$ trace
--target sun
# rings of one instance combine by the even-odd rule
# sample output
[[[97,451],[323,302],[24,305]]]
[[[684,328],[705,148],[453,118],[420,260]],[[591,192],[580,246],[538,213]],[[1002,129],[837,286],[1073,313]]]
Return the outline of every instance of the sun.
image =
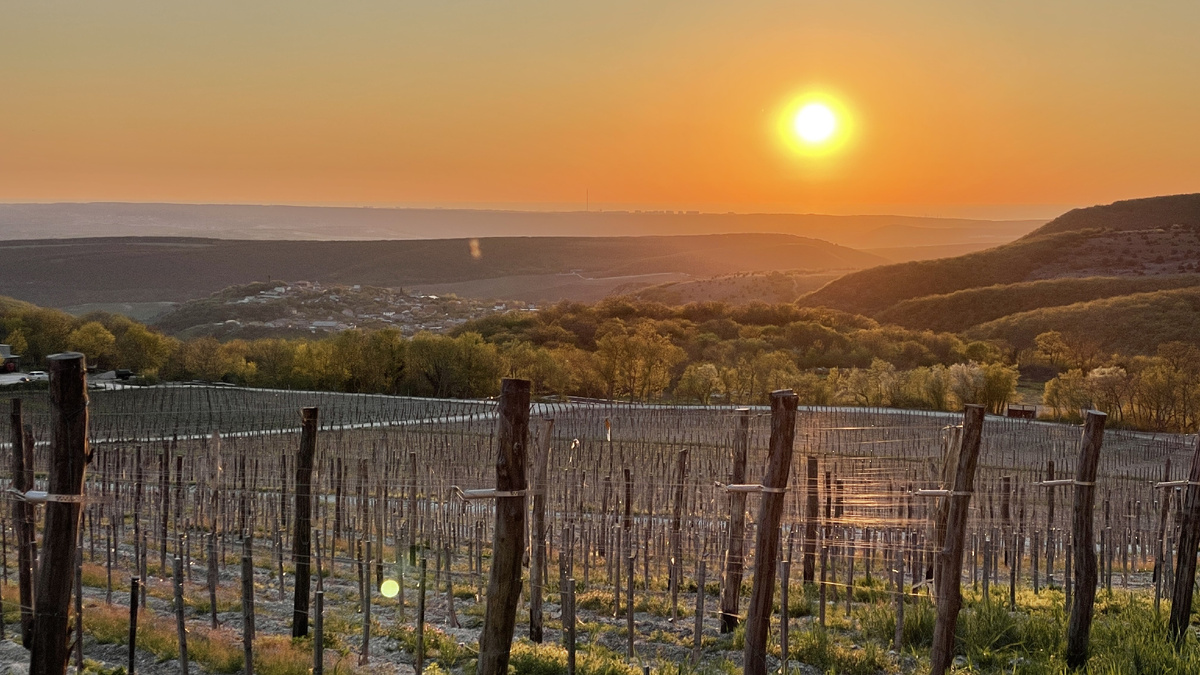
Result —
[[[828,141],[837,130],[838,122],[836,115],[826,104],[818,102],[805,104],[795,115],[792,126],[795,133],[801,141],[811,144],[819,144]]]
[[[854,118],[848,107],[840,98],[824,92],[811,91],[791,98],[778,112],[778,131],[781,142],[791,153],[807,157],[825,157],[845,148],[853,136]]]

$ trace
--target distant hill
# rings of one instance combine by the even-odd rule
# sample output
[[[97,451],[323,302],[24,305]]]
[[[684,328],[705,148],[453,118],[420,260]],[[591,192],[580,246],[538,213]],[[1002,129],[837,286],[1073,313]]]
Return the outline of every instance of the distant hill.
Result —
[[[1018,348],[1031,348],[1036,335],[1051,330],[1085,338],[1110,353],[1139,354],[1153,354],[1163,342],[1178,341],[1200,346],[1200,286],[1171,290],[1132,294],[1057,307],[1051,307],[1013,314],[972,328],[966,332],[968,336],[979,339],[1002,339]]]
[[[708,277],[746,271],[802,270],[819,271],[861,269],[886,262],[877,256],[815,239],[780,234],[732,234],[646,237],[518,237],[467,239],[388,241],[258,241],[186,238],[109,238],[9,241],[0,243],[0,293],[46,306],[63,307],[92,303],[180,302],[205,296],[229,286],[273,279],[307,280],[328,284],[357,284],[393,288],[472,282],[480,296],[524,300],[560,279],[603,280],[612,287],[644,279],[662,282],[662,274]],[[505,282],[511,282],[505,294],[490,293]]]
[[[442,209],[252,205],[137,204],[125,203],[59,204],[0,204],[0,239],[22,239],[151,236],[216,238],[246,240],[375,240],[539,236],[653,236],[744,233],[788,234],[818,239],[853,248],[902,248],[963,245],[985,246],[1009,242],[1044,224],[1045,220],[1015,220],[1009,221],[881,215],[755,214],[666,211],[570,211],[552,212],[474,209]],[[907,253],[892,261],[912,259],[919,254]]]
[[[1200,195],[1181,195],[1130,201],[1071,211],[1015,242],[959,257],[905,263],[869,269],[840,278],[801,299],[804,305],[822,306],[875,316],[891,311],[902,301],[988,286],[1067,277],[1118,276],[1132,277],[1177,275],[1200,271]]]
[[[1051,221],[1028,236],[1035,236],[1065,231],[1086,229],[1141,230],[1162,228],[1166,229],[1176,225],[1191,227],[1200,227],[1200,193],[1164,196],[1120,201],[1111,204],[1075,209]]]
[[[1009,315],[1046,307],[1055,307],[1130,294],[1200,286],[1200,273],[1159,277],[1105,277],[1065,278],[989,286],[962,290],[947,294],[932,295],[906,300],[875,314],[879,321],[911,328],[924,328],[937,331],[956,332]]]
[[[789,303],[795,301],[799,296],[822,286],[832,279],[842,276],[840,272],[767,272],[763,273],[741,273],[710,278],[674,281],[632,289],[620,287],[614,290],[615,294],[626,294],[639,300],[675,305],[713,301],[734,304],[746,304],[757,301],[771,303]]]

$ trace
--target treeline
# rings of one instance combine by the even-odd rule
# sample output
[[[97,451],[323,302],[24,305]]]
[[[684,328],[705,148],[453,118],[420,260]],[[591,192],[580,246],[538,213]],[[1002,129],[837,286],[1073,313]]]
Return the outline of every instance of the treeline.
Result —
[[[1164,432],[1193,433],[1200,427],[1200,347],[1176,341],[1161,344],[1154,356],[1137,356],[1107,355],[1088,340],[1053,330],[1037,336],[1037,358],[1064,371],[1046,383],[1042,401],[1055,419],[1078,422],[1084,410],[1094,408],[1108,413],[1110,425]]]
[[[776,388],[795,388],[806,403],[885,405],[948,408],[964,402],[1008,400],[1005,395],[979,394],[996,386],[967,385],[997,371],[1003,352],[986,342],[967,342],[952,334],[906,330],[845,313],[786,304],[733,306],[713,302],[672,308],[662,304],[616,299],[594,304],[562,303],[542,311],[497,315],[465,325],[453,335],[420,334],[408,339],[396,330],[346,331],[326,338],[237,340],[221,343],[211,337],[180,341],[118,315],[94,314],[79,318],[19,302],[0,306],[0,339],[25,356],[27,364],[40,364],[46,355],[67,349],[84,352],[100,369],[129,368],[149,379],[222,381],[244,385],[448,397],[480,397],[494,394],[500,376],[529,378],[540,395],[571,395],[622,400],[760,403]]]

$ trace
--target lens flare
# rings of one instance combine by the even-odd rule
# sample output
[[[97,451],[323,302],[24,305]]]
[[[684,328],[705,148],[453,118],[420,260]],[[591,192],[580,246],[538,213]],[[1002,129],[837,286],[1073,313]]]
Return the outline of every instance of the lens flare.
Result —
[[[395,598],[399,592],[399,586],[398,582],[392,579],[387,579],[381,584],[380,591],[383,596],[387,598]]]

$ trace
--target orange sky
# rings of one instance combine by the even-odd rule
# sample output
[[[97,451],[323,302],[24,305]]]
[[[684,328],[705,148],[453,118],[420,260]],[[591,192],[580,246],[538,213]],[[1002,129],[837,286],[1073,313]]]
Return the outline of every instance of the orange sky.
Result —
[[[45,2],[0,4],[0,201],[154,201],[488,206],[577,208],[590,193],[592,207],[1014,216],[1055,214],[1068,206],[1200,189],[1200,39],[1200,3],[1084,1],[731,2],[390,0],[386,2]],[[856,117],[852,143],[833,157],[808,158],[791,155],[776,135],[777,112],[794,96],[812,89],[837,95]]]

